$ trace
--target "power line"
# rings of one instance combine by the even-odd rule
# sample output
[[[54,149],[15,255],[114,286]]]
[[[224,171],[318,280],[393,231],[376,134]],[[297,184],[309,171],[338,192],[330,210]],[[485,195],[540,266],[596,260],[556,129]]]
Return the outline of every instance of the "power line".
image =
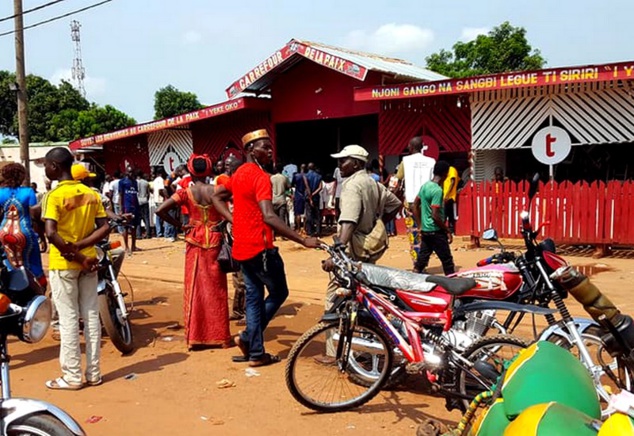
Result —
[[[48,7],[61,2],[65,1],[67,0],[55,0],[50,2],[33,8],[22,12],[22,16],[23,15]],[[15,13],[14,15],[5,17],[0,19],[0,22],[6,21],[12,19],[16,17]]]
[[[29,29],[61,19],[81,12],[100,6],[113,0],[105,0],[100,2],[77,10],[61,15],[36,23],[32,25],[26,26],[23,28],[24,30]],[[11,30],[13,31],[9,31],[2,33],[0,33],[0,37],[10,35],[16,32],[16,30]]]

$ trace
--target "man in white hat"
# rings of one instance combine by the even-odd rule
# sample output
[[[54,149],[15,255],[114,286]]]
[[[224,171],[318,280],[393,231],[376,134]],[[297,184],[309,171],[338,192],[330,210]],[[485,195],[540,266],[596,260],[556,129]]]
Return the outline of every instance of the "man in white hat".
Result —
[[[388,236],[383,222],[392,219],[402,207],[402,202],[384,186],[373,179],[366,170],[366,165],[369,153],[362,147],[358,145],[348,145],[338,153],[330,155],[338,160],[338,164],[341,174],[344,179],[341,192],[340,205],[341,210],[339,218],[340,230],[338,237],[341,243],[349,247],[349,254],[353,259],[371,263],[375,263],[382,255],[388,247]],[[335,349],[331,341],[327,341],[326,354],[315,358],[319,363],[328,364],[334,362]],[[337,287],[332,279],[328,285],[325,308],[327,312],[331,309],[334,299],[334,293]],[[328,259],[323,264],[322,268],[326,271],[331,271],[335,268],[332,260]]]

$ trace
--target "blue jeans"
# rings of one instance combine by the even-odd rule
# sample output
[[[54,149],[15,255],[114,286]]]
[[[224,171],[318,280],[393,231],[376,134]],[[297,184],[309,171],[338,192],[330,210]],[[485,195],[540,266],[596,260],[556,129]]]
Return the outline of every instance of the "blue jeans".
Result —
[[[164,229],[163,231],[164,222],[159,216],[155,214],[154,216],[154,220],[156,232],[156,237],[163,237],[164,235]],[[156,205],[157,209],[160,205],[160,203]],[[167,225],[166,222],[165,225]]]
[[[164,222],[165,228],[165,237],[168,238],[174,238],[176,235],[176,228],[167,222]],[[175,210],[171,210],[167,213],[172,217],[176,217],[176,212]]]
[[[119,203],[113,203],[114,207],[114,213],[117,215],[121,215],[122,211],[120,206]],[[117,231],[119,234],[123,234],[124,232],[124,227],[122,226],[117,226]]]
[[[247,325],[246,329],[241,335],[241,339],[249,348],[249,360],[254,361],[261,360],[265,356],[264,341],[264,331],[288,296],[288,290],[283,261],[277,248],[266,250],[251,259],[241,262],[241,270],[243,274],[246,291],[246,319]],[[268,297],[264,297],[264,287],[268,288]]]

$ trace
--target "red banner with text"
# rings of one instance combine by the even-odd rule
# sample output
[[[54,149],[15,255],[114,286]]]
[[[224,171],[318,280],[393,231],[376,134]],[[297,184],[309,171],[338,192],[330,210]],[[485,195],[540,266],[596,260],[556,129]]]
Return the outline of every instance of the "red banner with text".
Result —
[[[634,61],[620,63],[580,67],[561,68],[499,74],[458,79],[449,79],[445,80],[384,86],[365,87],[355,89],[354,94],[355,101],[364,101],[402,99],[416,97],[425,97],[484,91],[562,84],[634,79]]]
[[[368,72],[368,69],[349,60],[312,46],[292,39],[288,44],[267,58],[231,85],[226,91],[228,98],[234,98],[254,83],[272,70],[276,68],[296,53],[318,64],[354,78],[361,81],[365,80]]]
[[[244,99],[236,99],[236,100],[224,102],[216,105],[206,107],[200,110],[163,119],[147,123],[136,125],[112,132],[101,134],[71,142],[69,146],[72,151],[84,147],[125,138],[141,134],[149,133],[160,130],[185,125],[191,122],[214,117],[223,114],[235,111],[245,107],[245,103]]]

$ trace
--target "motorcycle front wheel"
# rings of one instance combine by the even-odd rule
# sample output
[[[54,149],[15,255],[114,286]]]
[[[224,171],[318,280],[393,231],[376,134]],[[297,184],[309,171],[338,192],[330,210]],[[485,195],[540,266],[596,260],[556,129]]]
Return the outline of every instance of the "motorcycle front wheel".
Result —
[[[134,348],[132,330],[129,318],[123,319],[121,315],[112,286],[108,283],[104,292],[99,295],[99,311],[102,324],[108,336],[114,345],[121,353],[126,354],[131,352]]]
[[[347,331],[348,323],[341,323],[345,326],[341,330],[339,322],[321,322],[302,335],[292,348],[287,361],[285,376],[287,387],[295,399],[306,407],[321,412],[336,412],[355,408],[369,401],[378,394],[391,373],[393,357],[391,342],[379,328],[360,319],[351,332]],[[367,352],[370,347],[375,358],[368,360],[369,368],[365,368],[377,376],[365,386],[358,384],[350,374],[349,361],[359,354]]]
[[[37,413],[28,416],[14,423],[9,424],[7,431],[7,436],[73,436],[74,434],[59,420],[51,415],[44,413]]]

